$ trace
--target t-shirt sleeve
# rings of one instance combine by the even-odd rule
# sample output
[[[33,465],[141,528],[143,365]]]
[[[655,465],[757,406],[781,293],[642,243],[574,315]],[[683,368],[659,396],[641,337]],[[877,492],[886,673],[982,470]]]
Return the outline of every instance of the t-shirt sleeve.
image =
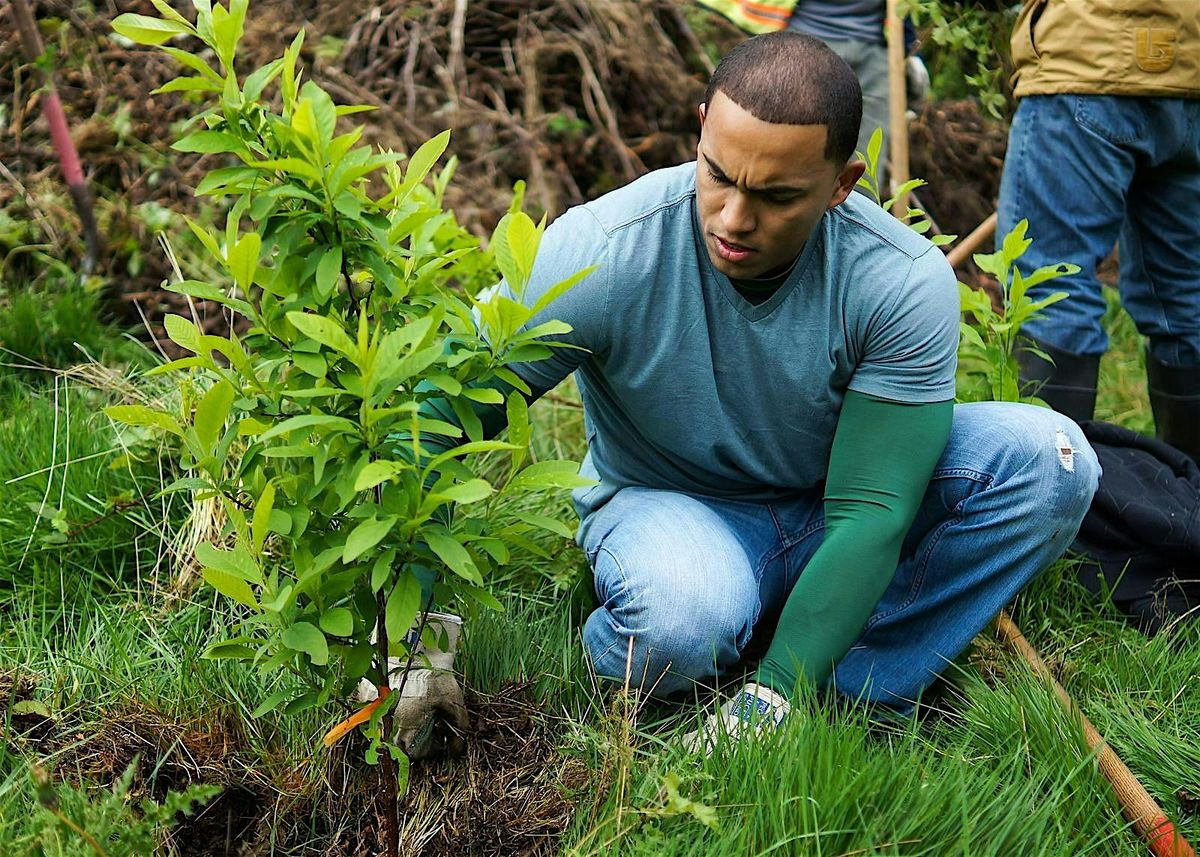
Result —
[[[570,344],[573,348],[553,348],[551,356],[543,360],[512,364],[511,368],[534,389],[550,390],[593,355],[606,353],[608,345],[607,319],[611,272],[607,263],[608,248],[607,235],[593,214],[581,207],[565,212],[547,228],[542,238],[529,281],[522,295],[516,296],[507,282],[501,281],[497,286],[501,294],[531,307],[552,287],[591,265],[597,268],[534,316],[526,327],[530,328],[550,320],[559,320],[571,325],[571,332],[544,338]]]
[[[848,386],[850,390],[899,402],[918,403],[945,401],[954,397],[960,315],[957,279],[943,253],[931,245],[925,253],[913,260],[903,282],[891,284],[880,283],[878,287],[893,290],[891,300],[883,300],[865,322],[863,353]]]

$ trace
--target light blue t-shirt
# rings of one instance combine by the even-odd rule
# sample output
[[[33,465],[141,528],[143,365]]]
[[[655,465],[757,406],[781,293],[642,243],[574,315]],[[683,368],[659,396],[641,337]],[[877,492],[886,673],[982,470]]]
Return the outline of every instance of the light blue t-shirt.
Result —
[[[953,399],[960,306],[954,273],[940,251],[859,193],[822,216],[788,279],[769,300],[754,306],[711,263],[697,221],[694,162],[650,173],[631,184],[563,214],[546,231],[524,299],[530,305],[550,286],[590,264],[600,267],[532,321],[559,318],[574,327],[563,339],[588,350],[556,349],[551,359],[513,367],[533,387],[549,390],[575,370],[583,401],[589,452],[582,471],[601,483],[575,494],[582,519],[624,487],[636,485],[750,500],[773,500],[812,489],[823,483],[842,400],[846,389],[902,402],[925,403]]]
[[[883,0],[799,0],[788,23],[788,28],[809,34],[824,40],[849,40],[877,44],[885,44],[884,24],[886,4]]]

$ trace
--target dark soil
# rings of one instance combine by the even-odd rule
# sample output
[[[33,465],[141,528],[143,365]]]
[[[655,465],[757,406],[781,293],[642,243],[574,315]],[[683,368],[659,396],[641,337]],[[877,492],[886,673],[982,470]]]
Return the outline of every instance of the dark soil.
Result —
[[[1002,168],[1007,146],[1007,127],[1004,123],[981,114],[974,101],[945,101],[927,106],[911,125],[910,173],[929,182],[916,193],[943,232],[964,237],[996,210]],[[983,252],[991,251],[986,245]]]
[[[180,857],[245,857],[278,852],[346,857],[376,853],[380,827],[377,811],[378,771],[362,763],[362,744],[357,735],[332,754],[315,787],[303,770],[277,770],[271,760],[255,755],[237,717],[184,722],[136,702],[104,712],[99,724],[84,724],[32,715],[12,716],[12,732],[2,737],[17,753],[52,768],[54,777],[79,785],[108,786],[132,764],[136,767],[130,798],[135,802],[147,796],[161,801],[168,792],[196,783],[220,784],[225,791],[175,828],[170,839]],[[409,790],[400,803],[402,853],[408,857],[512,857],[553,853],[574,812],[573,798],[588,781],[583,764],[558,752],[556,732],[529,698],[525,688],[510,685],[491,698],[468,694],[471,725],[465,737],[466,751],[462,758],[413,763]],[[10,704],[34,698],[35,679],[0,673],[0,721]]]

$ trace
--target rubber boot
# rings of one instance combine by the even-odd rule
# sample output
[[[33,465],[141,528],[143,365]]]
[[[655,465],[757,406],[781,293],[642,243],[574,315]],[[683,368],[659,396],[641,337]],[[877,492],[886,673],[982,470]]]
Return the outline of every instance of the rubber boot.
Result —
[[[1019,367],[1022,392],[1029,391],[1043,400],[1055,410],[1078,422],[1091,420],[1094,413],[1100,357],[1096,355],[1080,355],[1068,352],[1031,338],[1028,343],[1045,353],[1054,360],[1050,363],[1026,348],[1018,350],[1017,358]]]
[[[1200,367],[1177,367],[1164,364],[1147,353],[1146,362],[1150,401],[1155,422],[1157,438],[1190,456],[1194,460],[1200,463]]]

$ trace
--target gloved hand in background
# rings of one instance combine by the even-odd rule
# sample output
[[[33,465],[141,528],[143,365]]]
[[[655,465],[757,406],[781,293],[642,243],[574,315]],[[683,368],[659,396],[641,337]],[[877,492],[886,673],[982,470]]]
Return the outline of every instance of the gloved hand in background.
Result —
[[[907,57],[905,68],[905,73],[907,100],[908,109],[914,113],[919,113],[926,101],[931,83],[930,75],[927,67],[919,55],[914,54]]]
[[[406,636],[406,643],[415,655],[405,677],[405,658],[388,658],[389,686],[401,695],[393,709],[394,739],[412,760],[438,755],[460,755],[466,747],[462,735],[469,723],[462,691],[453,670],[453,661],[462,624],[461,618],[450,614],[430,612],[427,618],[423,639],[417,640],[418,621]],[[368,679],[360,681],[356,696],[360,701],[369,702],[378,697],[378,691]]]

